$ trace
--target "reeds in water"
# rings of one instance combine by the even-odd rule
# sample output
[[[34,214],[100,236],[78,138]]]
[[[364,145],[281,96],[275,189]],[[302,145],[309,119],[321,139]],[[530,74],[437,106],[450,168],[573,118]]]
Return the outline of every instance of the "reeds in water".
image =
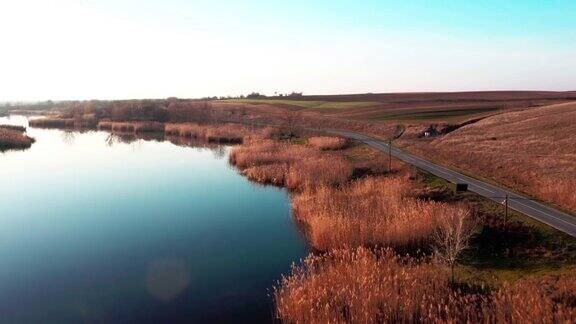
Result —
[[[164,132],[165,127],[164,123],[152,121],[143,121],[123,122],[103,121],[98,122],[98,129],[103,130],[109,130],[115,132],[125,132],[123,133],[132,132],[138,133],[149,132]]]
[[[324,153],[313,147],[302,145],[295,145],[285,142],[260,139],[234,148],[230,155],[230,162],[240,168],[246,176],[253,180],[263,183],[271,183],[284,186],[293,190],[302,190],[323,185],[328,186],[337,186],[346,183],[352,175],[353,169],[350,163],[344,157],[334,154]]]
[[[0,151],[4,151],[12,149],[25,149],[30,147],[35,140],[27,135],[19,128],[8,127],[0,126]]]

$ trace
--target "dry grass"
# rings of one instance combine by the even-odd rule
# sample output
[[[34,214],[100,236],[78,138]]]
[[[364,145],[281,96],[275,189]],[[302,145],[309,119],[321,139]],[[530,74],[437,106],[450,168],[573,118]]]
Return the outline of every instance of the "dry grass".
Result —
[[[317,250],[326,251],[337,248],[365,246],[389,246],[405,250],[427,249],[431,236],[436,228],[441,216],[457,208],[446,204],[431,202],[419,201],[409,196],[410,185],[407,179],[401,176],[387,178],[383,177],[361,179],[344,188],[337,188],[326,186],[322,186],[312,191],[306,191],[295,196],[292,201],[295,217],[306,225],[306,230],[311,246]]]
[[[307,140],[309,144],[322,150],[338,150],[343,149],[346,145],[348,141],[344,138],[340,137],[326,136],[321,136],[317,137],[312,137]]]
[[[453,318],[455,312],[464,313],[466,309],[460,309],[454,301],[456,296],[449,288],[447,277],[432,266],[419,263],[409,259],[400,260],[390,251],[375,253],[363,248],[355,250],[337,250],[322,256],[309,255],[300,267],[294,267],[291,276],[283,278],[275,293],[275,299],[278,317],[287,323],[402,323],[442,321],[446,318]]]
[[[249,179],[256,182],[264,184],[271,184],[281,186],[285,185],[286,179],[286,175],[290,172],[289,164],[285,163],[273,163],[275,164],[262,165],[250,167],[244,170],[243,169],[243,174]]]
[[[25,149],[30,147],[34,143],[34,139],[28,136],[22,131],[19,129],[14,129],[11,127],[6,127],[0,126],[0,151],[3,151],[11,149]]]
[[[571,103],[531,109],[523,111],[506,113],[485,119],[430,142],[426,141],[417,141],[409,144],[412,149],[436,160],[443,161],[456,167],[502,183],[513,188],[576,212],[576,193],[573,189],[576,182],[576,132],[576,104]]]
[[[14,125],[0,125],[0,129],[4,129],[13,130],[21,132],[26,132],[26,127],[22,126]]]
[[[559,277],[548,277],[537,280],[522,280],[504,285],[492,293],[473,293],[469,286],[465,291],[451,287],[447,275],[428,262],[407,258],[399,258],[389,250],[373,252],[364,248],[352,250],[336,250],[321,256],[309,255],[300,266],[294,267],[290,276],[283,278],[275,290],[276,316],[286,323],[472,323],[563,323],[574,322],[576,318],[576,275],[572,274]]]
[[[34,119],[29,120],[29,125],[33,127],[46,128],[71,128],[75,127],[75,120],[72,118],[44,117],[46,118],[42,118]]]
[[[352,175],[352,165],[342,155],[324,153],[313,147],[301,145],[295,145],[284,142],[260,139],[251,141],[242,146],[235,147],[230,154],[230,162],[242,170],[244,174],[252,180],[260,182],[281,185],[293,190],[301,190],[323,185],[330,186],[336,186],[346,183]]]
[[[172,123],[170,124],[166,124],[165,133],[168,135],[178,136],[197,139],[202,139],[209,142],[226,143],[242,143],[245,136],[248,136],[252,132],[251,128],[243,125],[235,124],[202,125],[190,123],[186,123],[176,124]]]
[[[29,125],[33,127],[44,128],[95,128],[98,123],[98,118],[93,114],[86,114],[82,115],[73,116],[61,115],[57,115],[55,116],[38,118],[29,120]]]
[[[138,133],[145,132],[164,132],[164,124],[159,122],[149,121],[125,122],[99,121],[98,125],[98,129],[103,130],[109,130],[115,132],[134,132]]]

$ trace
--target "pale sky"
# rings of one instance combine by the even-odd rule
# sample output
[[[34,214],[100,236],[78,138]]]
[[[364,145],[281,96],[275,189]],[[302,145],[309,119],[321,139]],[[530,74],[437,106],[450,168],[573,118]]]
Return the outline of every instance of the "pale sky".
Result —
[[[103,0],[0,0],[0,101],[34,100],[151,98],[237,95],[257,91],[265,93],[300,91],[310,94],[422,91],[502,90],[576,90],[576,0],[471,1],[462,0],[330,1],[263,1]]]

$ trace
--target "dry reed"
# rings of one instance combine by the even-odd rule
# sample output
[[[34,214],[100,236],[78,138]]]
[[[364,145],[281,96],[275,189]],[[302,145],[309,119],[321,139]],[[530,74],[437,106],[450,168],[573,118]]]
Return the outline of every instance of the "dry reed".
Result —
[[[225,143],[242,143],[245,135],[246,136],[252,131],[249,127],[241,125],[235,124],[207,125],[203,125],[187,123],[176,124],[172,123],[170,124],[166,124],[165,131],[166,135],[171,135],[205,140],[210,142]]]
[[[115,132],[133,132],[137,133],[148,132],[164,132],[164,124],[159,122],[149,121],[122,122],[101,121],[98,124],[98,129],[103,130],[109,130]]]
[[[3,151],[11,149],[25,149],[30,147],[35,140],[27,135],[22,131],[18,129],[14,129],[6,127],[0,127],[0,151]]]
[[[313,147],[301,145],[294,145],[284,142],[269,140],[259,140],[249,142],[242,146],[235,147],[230,154],[230,162],[242,170],[244,174],[252,180],[264,183],[271,183],[285,186],[289,189],[296,190],[302,190],[308,188],[312,188],[323,185],[328,186],[335,186],[346,183],[352,175],[352,166],[345,158],[339,155],[324,153]]]
[[[33,127],[44,128],[71,128],[75,127],[75,120],[72,118],[65,118],[47,117],[42,118],[32,119],[29,120],[29,125]]]
[[[291,275],[283,278],[275,289],[276,317],[287,323],[497,323],[567,323],[576,321],[576,275],[572,274],[556,277],[548,277],[537,280],[527,279],[505,284],[491,293],[473,293],[469,286],[465,291],[451,287],[447,275],[430,263],[408,258],[399,258],[389,250],[373,252],[364,248],[348,250],[336,250],[320,256],[309,255],[300,266],[294,266]]]
[[[311,246],[318,250],[327,251],[335,248],[365,246],[389,246],[401,249],[415,250],[427,248],[431,237],[438,224],[439,219],[444,213],[448,213],[455,207],[440,203],[415,200],[409,196],[409,181],[404,177],[399,176],[388,178],[382,177],[361,179],[344,188],[336,188],[328,186],[321,186],[314,190],[305,191],[293,197],[292,202],[295,217],[306,225],[306,230]]]
[[[326,136],[321,136],[317,137],[312,137],[307,140],[309,144],[322,150],[338,150],[343,149],[346,145],[348,141],[344,138],[340,137]]]

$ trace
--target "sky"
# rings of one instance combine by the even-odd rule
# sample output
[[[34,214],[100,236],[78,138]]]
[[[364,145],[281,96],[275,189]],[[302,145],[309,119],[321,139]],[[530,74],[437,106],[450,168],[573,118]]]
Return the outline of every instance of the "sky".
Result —
[[[576,0],[466,0],[294,1],[107,0],[0,0],[0,101],[155,98],[177,97],[188,98],[245,94],[256,91],[270,95],[295,91],[310,94],[491,90],[576,90]]]

